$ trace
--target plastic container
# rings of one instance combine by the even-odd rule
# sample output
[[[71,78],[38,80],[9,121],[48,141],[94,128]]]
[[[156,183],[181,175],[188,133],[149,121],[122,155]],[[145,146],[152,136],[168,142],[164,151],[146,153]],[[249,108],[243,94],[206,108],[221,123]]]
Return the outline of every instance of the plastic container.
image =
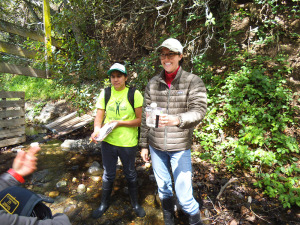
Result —
[[[158,128],[159,120],[159,115],[163,114],[165,111],[165,109],[160,107],[157,107],[157,103],[154,102],[149,105],[151,106],[147,106],[145,109],[146,113],[146,125],[149,127]]]

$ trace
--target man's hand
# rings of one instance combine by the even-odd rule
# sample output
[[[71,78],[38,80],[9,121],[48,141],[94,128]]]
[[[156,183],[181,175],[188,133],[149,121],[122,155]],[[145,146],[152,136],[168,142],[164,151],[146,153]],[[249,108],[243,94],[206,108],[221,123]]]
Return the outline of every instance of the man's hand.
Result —
[[[143,161],[148,162],[149,162],[150,158],[149,157],[148,149],[146,148],[142,148],[141,151],[141,156],[143,160]]]
[[[37,161],[37,157],[35,155],[40,149],[40,147],[38,146],[33,146],[27,151],[29,152],[19,151],[16,157],[13,162],[12,169],[16,170],[14,171],[16,172],[23,177],[24,177],[32,173],[36,170]]]

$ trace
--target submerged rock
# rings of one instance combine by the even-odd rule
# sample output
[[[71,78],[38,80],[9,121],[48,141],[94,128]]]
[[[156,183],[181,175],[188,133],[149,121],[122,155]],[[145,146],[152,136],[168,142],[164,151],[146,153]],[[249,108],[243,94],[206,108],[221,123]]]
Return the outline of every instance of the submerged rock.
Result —
[[[62,150],[67,151],[88,150],[96,150],[100,149],[100,143],[95,144],[94,142],[90,143],[89,137],[84,139],[80,139],[76,140],[68,139],[64,141],[61,145]]]
[[[50,181],[51,181],[50,173],[48,169],[47,169],[33,173],[32,178],[32,183],[46,183]]]
[[[60,193],[57,191],[52,191],[49,193],[49,197],[52,198],[57,198],[55,197],[59,196]]]
[[[101,169],[100,164],[96,161],[95,160],[89,168],[88,171],[89,174],[96,176],[101,174]]]
[[[83,184],[79,184],[77,188],[77,192],[81,194],[85,192],[86,190],[86,186]]]
[[[66,187],[67,185],[67,181],[59,181],[58,183],[57,181],[56,187],[58,188],[62,187]]]

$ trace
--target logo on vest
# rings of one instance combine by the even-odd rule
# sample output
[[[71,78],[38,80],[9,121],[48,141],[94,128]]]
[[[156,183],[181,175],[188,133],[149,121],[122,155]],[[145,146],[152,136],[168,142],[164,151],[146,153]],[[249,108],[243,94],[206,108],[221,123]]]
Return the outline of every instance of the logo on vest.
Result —
[[[4,198],[0,201],[0,205],[2,206],[4,210],[11,214],[13,214],[18,207],[19,205],[19,201],[16,200],[12,195],[8,194],[6,194]]]

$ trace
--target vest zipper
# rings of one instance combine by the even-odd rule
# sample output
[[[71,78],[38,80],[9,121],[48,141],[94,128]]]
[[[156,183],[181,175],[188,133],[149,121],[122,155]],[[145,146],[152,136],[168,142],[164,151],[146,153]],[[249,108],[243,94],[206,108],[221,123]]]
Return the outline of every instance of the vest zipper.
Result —
[[[167,140],[167,126],[165,126],[164,131],[164,148],[166,152],[167,150],[167,142],[166,144]],[[166,113],[168,114],[168,110],[170,95],[170,91],[171,85],[170,88],[167,86],[168,90],[168,94],[167,103]]]

